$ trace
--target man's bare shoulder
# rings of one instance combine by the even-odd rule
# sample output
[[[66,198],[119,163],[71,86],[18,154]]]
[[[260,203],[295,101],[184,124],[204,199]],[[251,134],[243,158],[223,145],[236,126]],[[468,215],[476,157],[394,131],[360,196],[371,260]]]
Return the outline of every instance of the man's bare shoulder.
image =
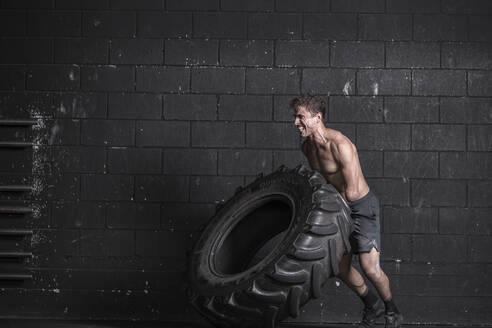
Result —
[[[355,152],[356,148],[349,138],[344,135],[339,131],[335,131],[337,132],[333,134],[332,142],[330,143],[331,147],[330,146],[332,153],[336,156],[334,157],[339,158],[341,153],[346,153],[344,154]]]
[[[334,140],[334,144],[338,146],[354,146],[354,145],[350,139],[344,135],[340,133],[340,135],[336,138]]]
[[[337,146],[352,145],[354,145],[353,144],[350,139],[341,132],[337,130],[330,129],[330,138],[329,138],[332,144]]]

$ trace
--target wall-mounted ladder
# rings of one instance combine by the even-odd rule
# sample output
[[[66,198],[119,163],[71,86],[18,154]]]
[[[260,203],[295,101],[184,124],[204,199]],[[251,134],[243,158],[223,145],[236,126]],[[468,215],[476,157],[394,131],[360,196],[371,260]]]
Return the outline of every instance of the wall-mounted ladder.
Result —
[[[26,260],[30,259],[33,255],[31,251],[24,246],[30,239],[33,233],[33,230],[24,229],[18,226],[23,224],[22,220],[33,213],[33,208],[24,204],[11,204],[7,201],[3,201],[6,198],[2,195],[15,193],[21,198],[24,193],[30,193],[33,189],[32,185],[18,184],[8,184],[0,182],[0,195],[2,199],[0,206],[0,242],[3,246],[0,250],[0,285],[13,281],[21,282],[32,279],[32,274],[26,266]],[[30,128],[38,123],[36,119],[0,119],[0,129],[16,127],[25,129]],[[34,142],[26,141],[0,140],[0,150],[7,148],[32,148]],[[18,225],[5,227],[3,221],[13,218],[19,219]],[[9,157],[1,156],[0,161],[9,161]]]

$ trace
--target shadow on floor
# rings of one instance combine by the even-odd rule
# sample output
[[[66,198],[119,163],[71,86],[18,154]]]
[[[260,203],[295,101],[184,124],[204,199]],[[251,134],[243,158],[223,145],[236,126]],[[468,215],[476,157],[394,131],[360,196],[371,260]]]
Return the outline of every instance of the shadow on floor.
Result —
[[[206,324],[188,323],[181,323],[175,322],[171,323],[159,322],[142,322],[120,321],[93,321],[71,320],[30,319],[0,319],[0,327],[3,328],[210,328],[211,326]],[[357,325],[351,324],[303,324],[283,323],[278,328],[353,328]],[[462,326],[440,325],[404,325],[404,327],[411,328],[444,328],[448,327],[459,328]],[[383,328],[385,325],[376,325],[377,328]]]

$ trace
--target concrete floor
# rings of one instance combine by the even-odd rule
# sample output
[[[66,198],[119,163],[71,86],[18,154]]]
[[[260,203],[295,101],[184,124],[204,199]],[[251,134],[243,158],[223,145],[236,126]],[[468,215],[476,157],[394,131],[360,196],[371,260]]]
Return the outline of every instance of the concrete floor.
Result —
[[[175,323],[151,322],[108,321],[90,321],[68,320],[27,319],[0,319],[0,328],[210,328],[211,326],[205,324]],[[297,324],[286,324],[288,323],[279,325],[279,328],[306,328],[310,327],[315,328],[353,328],[357,326],[350,324],[331,324],[327,325]],[[429,325],[404,325],[404,327],[411,328],[445,328],[447,327],[460,328],[464,326]],[[377,328],[383,328],[385,325],[376,325]]]

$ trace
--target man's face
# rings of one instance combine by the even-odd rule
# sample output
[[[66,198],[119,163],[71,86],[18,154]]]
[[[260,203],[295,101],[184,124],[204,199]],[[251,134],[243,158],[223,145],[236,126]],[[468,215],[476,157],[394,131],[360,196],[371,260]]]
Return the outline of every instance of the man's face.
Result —
[[[307,108],[303,106],[299,106],[296,110],[294,116],[294,123],[299,130],[302,137],[306,137],[312,134],[315,130],[315,128],[319,122],[319,115],[313,115]]]

